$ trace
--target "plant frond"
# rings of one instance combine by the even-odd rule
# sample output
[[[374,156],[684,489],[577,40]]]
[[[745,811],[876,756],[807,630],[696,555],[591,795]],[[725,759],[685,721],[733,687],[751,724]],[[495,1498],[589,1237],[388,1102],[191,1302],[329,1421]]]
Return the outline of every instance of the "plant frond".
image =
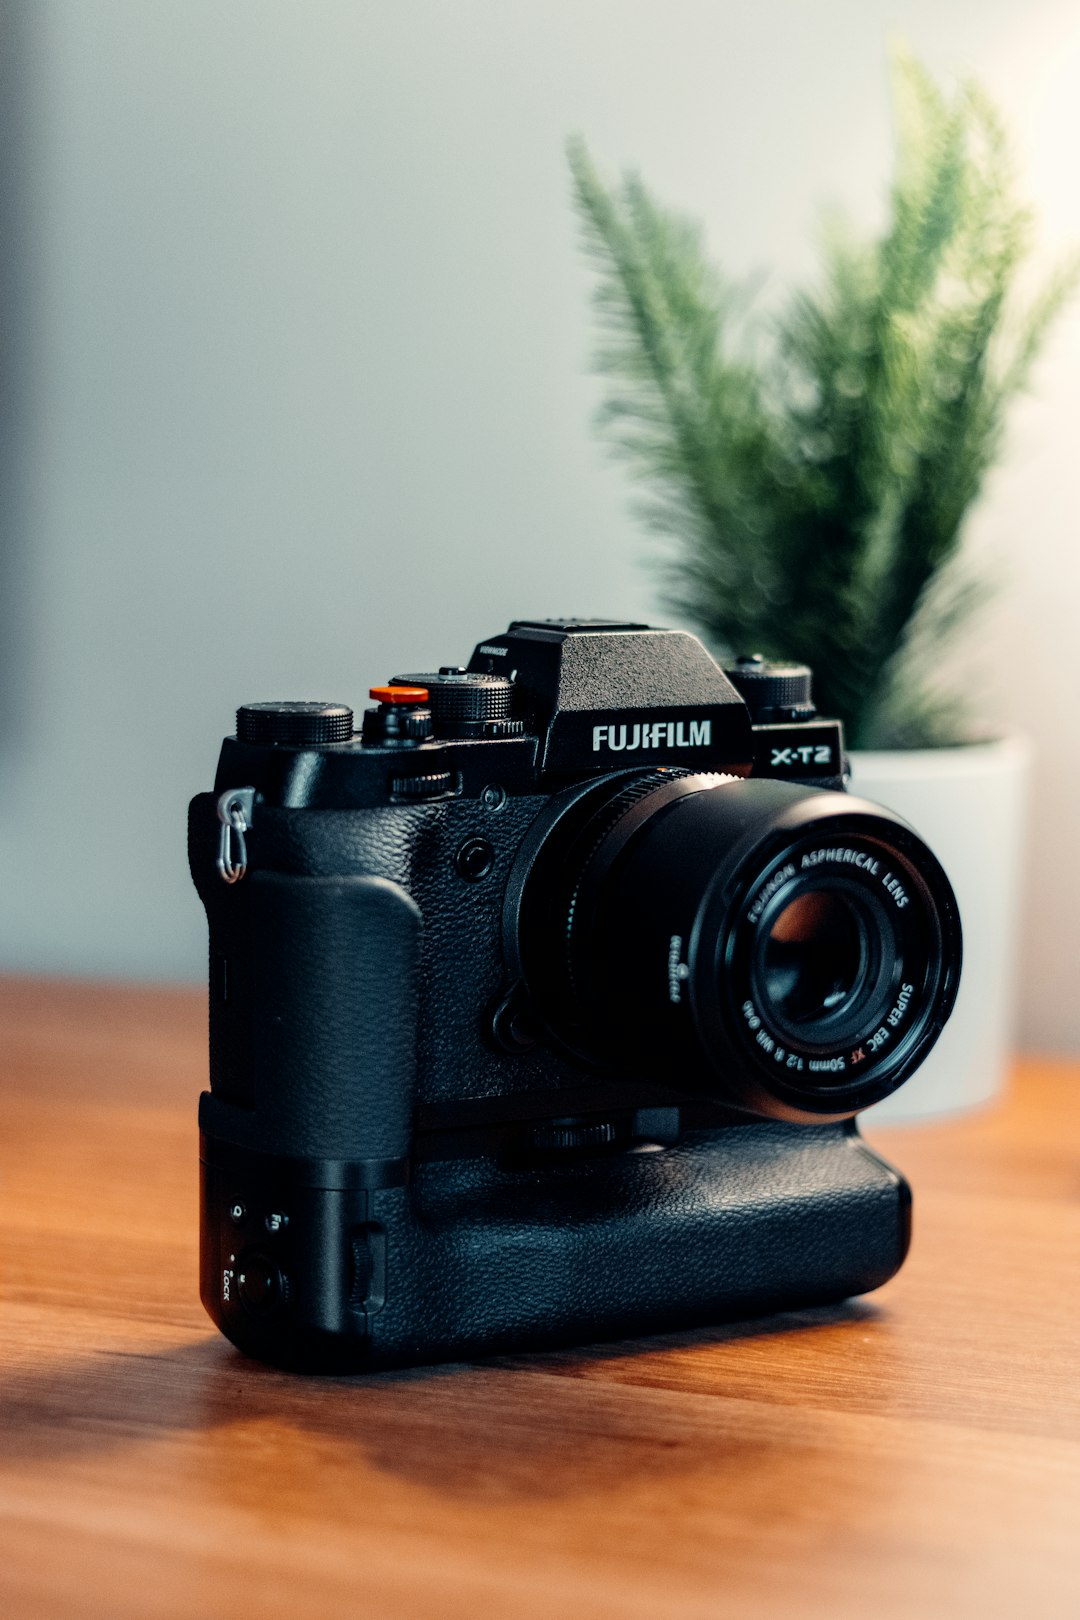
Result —
[[[643,527],[666,542],[657,565],[665,602],[697,627],[714,648],[802,659],[814,665],[819,707],[844,719],[853,744],[887,734],[913,741],[964,730],[961,705],[918,675],[926,647],[956,638],[975,610],[975,592],[956,585],[964,521],[1002,444],[1007,403],[1024,385],[1051,326],[1080,283],[1080,257],[1062,263],[1025,307],[1018,309],[1017,280],[1032,247],[1032,218],[1018,196],[1007,135],[996,109],[977,85],[966,82],[947,95],[904,47],[890,53],[897,145],[888,225],[878,240],[866,240],[836,213],[822,220],[822,274],[774,316],[763,316],[750,288],[727,279],[710,261],[699,224],[661,205],[636,173],[606,182],[579,137],[567,145],[584,251],[594,272],[595,367],[606,383],[596,428],[633,475]]]

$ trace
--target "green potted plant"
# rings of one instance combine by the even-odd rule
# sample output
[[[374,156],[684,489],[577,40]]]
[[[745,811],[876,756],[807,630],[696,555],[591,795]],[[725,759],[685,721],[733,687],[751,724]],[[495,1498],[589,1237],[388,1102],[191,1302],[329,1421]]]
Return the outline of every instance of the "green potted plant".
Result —
[[[986,591],[963,554],[965,520],[1001,450],[1007,405],[1023,387],[1049,327],[1075,285],[1076,265],[1064,266],[1022,304],[1016,286],[1031,245],[1031,215],[1019,201],[1003,125],[986,96],[970,83],[947,96],[906,52],[893,53],[896,159],[886,227],[867,240],[834,216],[823,233],[823,268],[817,284],[766,310],[710,262],[699,226],[660,205],[634,173],[607,185],[579,138],[568,147],[575,195],[596,280],[597,368],[607,386],[597,425],[641,488],[640,515],[663,544],[660,556],[664,601],[718,653],[757,652],[812,664],[818,708],[843,719],[853,762],[852,788],[907,815],[941,855],[958,891],[968,939],[965,981],[955,1017],[927,1067],[888,1106],[894,1114],[965,1106],[990,1096],[1003,1073],[1026,752],[1020,739],[996,737],[970,708],[954,655]]]

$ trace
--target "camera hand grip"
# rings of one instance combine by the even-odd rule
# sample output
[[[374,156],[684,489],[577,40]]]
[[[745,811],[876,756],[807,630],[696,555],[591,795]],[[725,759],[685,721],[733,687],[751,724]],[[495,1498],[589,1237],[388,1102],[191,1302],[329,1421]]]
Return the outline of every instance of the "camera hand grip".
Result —
[[[399,1159],[409,1153],[415,1088],[418,969],[422,917],[414,901],[394,882],[371,876],[306,877],[256,870],[241,887],[223,888],[208,901],[213,946],[224,953],[228,988],[211,1009],[213,1095],[203,1098],[202,1127],[212,1135],[258,1151],[310,1158]]]

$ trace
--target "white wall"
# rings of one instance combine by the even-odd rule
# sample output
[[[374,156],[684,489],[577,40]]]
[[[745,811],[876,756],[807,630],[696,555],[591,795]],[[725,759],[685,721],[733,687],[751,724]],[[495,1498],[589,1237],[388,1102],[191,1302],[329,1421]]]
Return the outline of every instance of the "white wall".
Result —
[[[362,0],[41,0],[31,8],[12,0],[5,30],[17,61],[21,232],[7,313],[18,325],[14,417],[22,453],[2,518],[20,626],[7,671],[9,728],[0,756],[0,963],[29,970],[200,977],[203,924],[183,864],[184,804],[209,778],[237,701],[280,694],[337,697],[361,706],[368,685],[398,669],[455,659],[515,613],[656,614],[643,539],[626,514],[626,484],[590,440],[586,276],[577,255],[562,154],[565,133],[581,129],[608,164],[639,164],[661,194],[705,216],[717,254],[734,269],[806,270],[817,203],[830,198],[877,216],[890,157],[883,41],[896,28],[938,69],[974,67],[1021,129],[1028,178],[1051,244],[1080,239],[1080,10],[1037,1],[759,0],[755,6],[659,0]],[[1080,314],[1064,326],[973,529],[976,541],[1005,558],[1013,576],[985,653],[1004,722],[1030,727],[1039,745],[1021,1035],[1032,1046],[1080,1048],[1080,998],[1076,994],[1080,870],[1072,859],[1073,805],[1080,801],[1080,563],[1075,533]]]

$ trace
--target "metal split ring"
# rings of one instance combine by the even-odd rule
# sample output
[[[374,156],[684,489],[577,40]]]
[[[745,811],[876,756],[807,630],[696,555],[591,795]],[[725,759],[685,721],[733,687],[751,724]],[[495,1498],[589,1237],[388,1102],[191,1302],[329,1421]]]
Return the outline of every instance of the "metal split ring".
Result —
[[[217,812],[221,825],[217,868],[222,879],[228,884],[235,884],[245,875],[248,865],[248,858],[245,834],[250,828],[255,792],[253,788],[226,790],[217,800]]]

